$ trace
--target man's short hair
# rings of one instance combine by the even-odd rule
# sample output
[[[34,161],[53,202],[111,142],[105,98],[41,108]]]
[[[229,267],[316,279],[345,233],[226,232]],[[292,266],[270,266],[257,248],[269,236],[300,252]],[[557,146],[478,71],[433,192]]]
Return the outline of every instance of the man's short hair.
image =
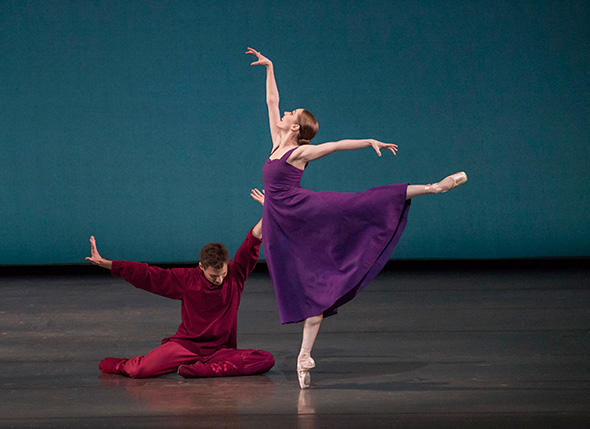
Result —
[[[209,243],[202,248],[200,254],[200,262],[203,268],[213,267],[215,269],[219,269],[223,268],[223,265],[229,262],[229,255],[227,250],[225,246],[221,243]]]

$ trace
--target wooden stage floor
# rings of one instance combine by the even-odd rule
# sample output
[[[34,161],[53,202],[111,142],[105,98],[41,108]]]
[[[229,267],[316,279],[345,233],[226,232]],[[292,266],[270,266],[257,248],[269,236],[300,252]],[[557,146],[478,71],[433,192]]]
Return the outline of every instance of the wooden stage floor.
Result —
[[[301,325],[279,325],[271,281],[265,272],[253,273],[246,285],[239,316],[239,348],[261,348],[273,352],[277,365],[268,373],[261,376],[188,380],[172,374],[153,379],[136,380],[98,373],[97,364],[105,356],[126,357],[143,354],[160,344],[160,339],[174,334],[180,319],[179,303],[144,292],[104,273],[26,275],[12,274],[0,276],[0,427],[73,427],[183,428],[187,427],[268,428],[509,427],[590,427],[590,268],[548,266],[504,267],[500,264],[473,268],[463,265],[431,268],[426,265],[384,272],[337,315],[324,321],[313,353],[318,366],[312,374],[312,390],[299,391],[294,365],[299,345]]]

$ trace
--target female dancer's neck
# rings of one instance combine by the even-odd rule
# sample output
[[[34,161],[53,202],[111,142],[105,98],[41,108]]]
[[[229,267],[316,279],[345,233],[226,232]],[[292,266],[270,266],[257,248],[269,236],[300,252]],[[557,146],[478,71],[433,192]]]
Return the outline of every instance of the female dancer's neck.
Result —
[[[279,146],[283,147],[294,146],[298,146],[298,140],[297,135],[289,131],[281,136],[281,138]]]

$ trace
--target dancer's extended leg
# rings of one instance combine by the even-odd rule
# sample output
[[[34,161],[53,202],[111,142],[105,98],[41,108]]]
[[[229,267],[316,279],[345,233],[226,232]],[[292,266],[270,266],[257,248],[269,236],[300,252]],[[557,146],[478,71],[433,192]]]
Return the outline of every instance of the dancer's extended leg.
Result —
[[[443,193],[448,191],[466,182],[467,180],[467,176],[465,172],[460,172],[446,177],[437,183],[426,185],[409,185],[407,188],[406,199],[410,199],[420,195]]]
[[[299,384],[302,389],[309,388],[311,383],[310,370],[315,367],[315,363],[311,356],[312,349],[323,318],[323,313],[306,319],[304,323],[302,342],[297,362],[297,369]]]

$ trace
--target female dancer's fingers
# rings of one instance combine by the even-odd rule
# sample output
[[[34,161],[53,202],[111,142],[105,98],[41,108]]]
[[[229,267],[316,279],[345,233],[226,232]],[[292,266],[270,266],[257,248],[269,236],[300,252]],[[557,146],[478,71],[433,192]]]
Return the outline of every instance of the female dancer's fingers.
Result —
[[[246,54],[250,54],[255,55],[259,57],[260,55],[261,54],[257,51],[251,48],[248,48],[247,52],[246,50]]]

